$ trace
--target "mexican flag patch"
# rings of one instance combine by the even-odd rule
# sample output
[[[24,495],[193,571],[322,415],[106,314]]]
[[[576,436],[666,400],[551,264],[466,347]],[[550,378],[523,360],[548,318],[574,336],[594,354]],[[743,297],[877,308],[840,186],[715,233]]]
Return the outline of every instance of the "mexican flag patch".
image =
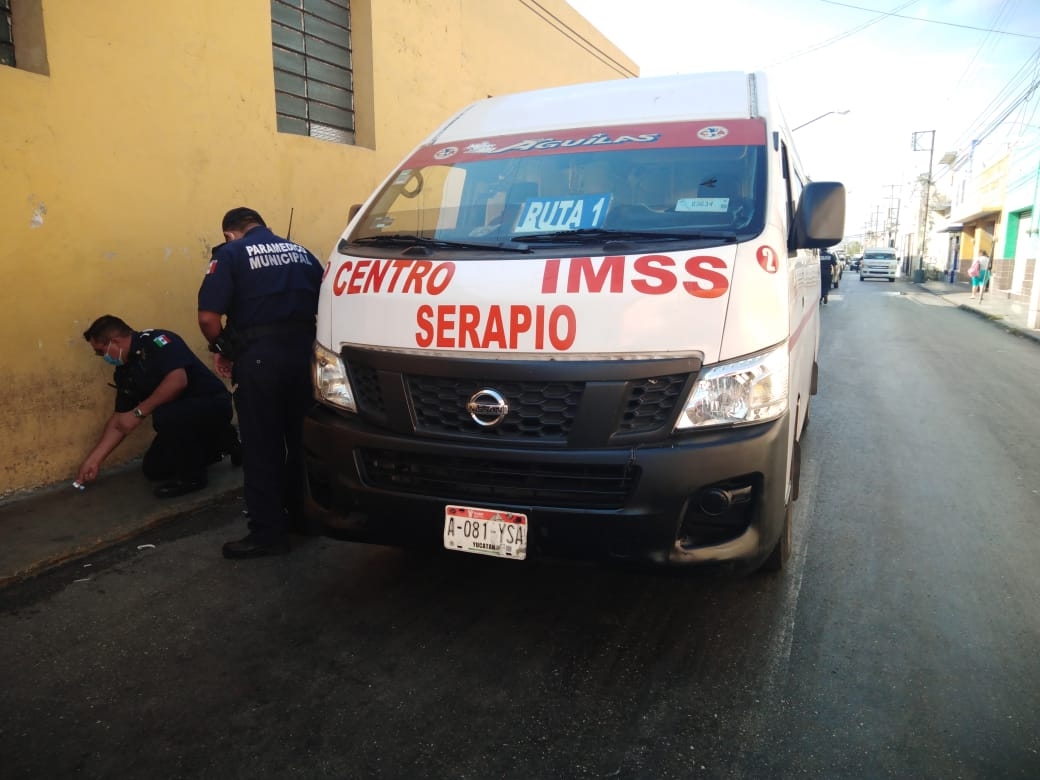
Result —
[[[158,335],[152,340],[156,345],[161,348],[169,343],[169,339],[164,335]]]

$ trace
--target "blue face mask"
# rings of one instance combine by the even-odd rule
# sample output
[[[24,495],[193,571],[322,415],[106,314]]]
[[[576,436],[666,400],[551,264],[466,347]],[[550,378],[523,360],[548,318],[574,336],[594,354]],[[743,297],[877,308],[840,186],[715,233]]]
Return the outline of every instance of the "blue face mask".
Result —
[[[104,361],[109,364],[117,367],[124,365],[124,361],[122,358],[122,349],[119,349],[118,353],[119,357],[113,357],[108,354],[108,350],[111,345],[111,341],[109,341],[102,356]]]

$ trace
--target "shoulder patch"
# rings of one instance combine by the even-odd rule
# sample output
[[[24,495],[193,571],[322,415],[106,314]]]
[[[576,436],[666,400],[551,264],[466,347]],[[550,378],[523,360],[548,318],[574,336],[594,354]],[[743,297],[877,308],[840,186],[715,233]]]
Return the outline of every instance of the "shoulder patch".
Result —
[[[156,345],[161,348],[169,343],[169,339],[164,335],[159,335],[152,339]]]

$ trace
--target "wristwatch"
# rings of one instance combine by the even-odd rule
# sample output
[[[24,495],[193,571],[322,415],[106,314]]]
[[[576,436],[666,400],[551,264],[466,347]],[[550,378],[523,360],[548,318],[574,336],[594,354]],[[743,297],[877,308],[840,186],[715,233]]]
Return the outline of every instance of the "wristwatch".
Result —
[[[144,419],[146,416],[141,410],[140,408],[135,408],[132,412],[135,417],[139,419]]]

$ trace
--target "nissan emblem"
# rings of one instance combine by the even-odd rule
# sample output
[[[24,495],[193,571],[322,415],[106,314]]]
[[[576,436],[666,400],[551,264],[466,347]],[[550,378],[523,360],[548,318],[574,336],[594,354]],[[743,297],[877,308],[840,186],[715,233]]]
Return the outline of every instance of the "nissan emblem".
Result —
[[[493,389],[485,388],[472,395],[466,405],[466,408],[474,422],[483,427],[492,427],[502,422],[508,414],[509,410],[508,404],[503,396]]]

